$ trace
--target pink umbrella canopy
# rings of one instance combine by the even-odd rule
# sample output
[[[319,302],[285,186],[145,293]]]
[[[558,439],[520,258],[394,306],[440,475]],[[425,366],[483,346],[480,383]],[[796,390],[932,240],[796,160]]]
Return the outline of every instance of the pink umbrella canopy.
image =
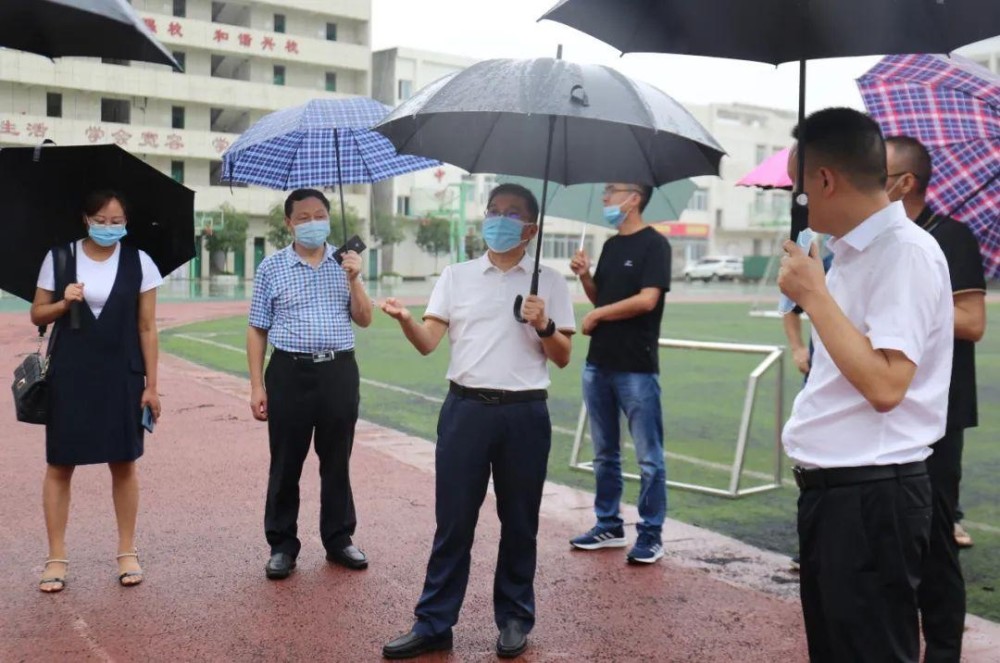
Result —
[[[790,148],[785,148],[766,159],[737,182],[737,186],[754,187],[765,189],[779,189],[792,190],[793,184],[787,173],[787,166]]]

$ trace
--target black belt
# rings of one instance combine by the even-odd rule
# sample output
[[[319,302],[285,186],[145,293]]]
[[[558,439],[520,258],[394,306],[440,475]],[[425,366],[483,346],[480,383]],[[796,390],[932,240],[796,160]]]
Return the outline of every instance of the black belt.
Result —
[[[896,465],[853,467],[818,469],[807,469],[797,466],[793,468],[793,473],[796,483],[801,490],[832,487],[923,475],[927,473],[926,465],[924,461]]]
[[[450,382],[449,392],[458,397],[477,401],[488,404],[494,405],[547,400],[547,390],[542,389],[534,390],[512,391],[502,390],[469,388]]]
[[[276,355],[285,356],[297,361],[308,361],[312,363],[320,363],[329,361],[333,361],[337,357],[354,355],[354,349],[339,351],[326,351],[311,353],[303,353],[291,352],[275,348],[273,353]]]

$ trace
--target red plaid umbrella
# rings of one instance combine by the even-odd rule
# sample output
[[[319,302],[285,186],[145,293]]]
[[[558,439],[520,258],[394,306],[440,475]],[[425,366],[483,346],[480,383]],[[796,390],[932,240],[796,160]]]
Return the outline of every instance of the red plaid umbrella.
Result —
[[[929,149],[933,160],[934,174],[928,190],[928,204],[935,210],[967,223],[979,239],[987,278],[1000,278],[1000,77],[985,68],[959,56],[923,55],[897,55],[886,57],[857,81],[868,112],[879,122],[885,136],[906,135],[918,139]]]

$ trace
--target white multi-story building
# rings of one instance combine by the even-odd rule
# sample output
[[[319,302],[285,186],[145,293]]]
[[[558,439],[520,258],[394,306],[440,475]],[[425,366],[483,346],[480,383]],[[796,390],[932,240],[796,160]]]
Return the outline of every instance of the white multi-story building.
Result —
[[[1000,37],[994,37],[963,48],[958,50],[958,53],[973,60],[996,73],[1000,74]]]
[[[37,144],[47,137],[60,145],[117,143],[194,190],[197,216],[202,219],[225,203],[252,216],[246,249],[230,258],[228,270],[248,279],[267,251],[265,217],[283,193],[256,187],[231,187],[221,181],[221,155],[247,127],[267,113],[319,97],[369,95],[371,83],[370,0],[284,0],[231,2],[206,0],[132,0],[135,9],[185,69],[178,74],[166,67],[136,62],[73,58],[51,61],[41,56],[0,49],[0,146]],[[370,205],[366,187],[348,187],[348,203],[367,219]],[[207,276],[210,268],[199,250],[186,275]]]
[[[717,140],[727,152],[721,163],[721,176],[696,178],[697,189],[682,217],[683,221],[710,225],[710,240],[706,249],[711,253],[741,256],[756,255],[771,255],[777,242],[787,235],[790,224],[790,195],[783,191],[767,191],[736,186],[736,182],[766,158],[792,144],[791,132],[797,121],[796,112],[739,104],[714,104],[706,106],[688,106],[689,110]],[[700,257],[689,254],[688,259]]]

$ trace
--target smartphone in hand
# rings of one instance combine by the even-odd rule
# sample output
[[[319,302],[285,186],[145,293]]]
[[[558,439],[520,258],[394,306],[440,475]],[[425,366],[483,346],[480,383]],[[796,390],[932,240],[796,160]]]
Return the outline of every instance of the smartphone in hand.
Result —
[[[360,254],[365,250],[366,246],[358,235],[354,235],[346,241],[344,245],[338,248],[333,255],[339,264],[341,264],[343,259],[344,254],[348,251],[353,251]]]
[[[141,421],[142,426],[150,433],[153,432],[155,425],[155,421],[150,405],[143,406]]]

